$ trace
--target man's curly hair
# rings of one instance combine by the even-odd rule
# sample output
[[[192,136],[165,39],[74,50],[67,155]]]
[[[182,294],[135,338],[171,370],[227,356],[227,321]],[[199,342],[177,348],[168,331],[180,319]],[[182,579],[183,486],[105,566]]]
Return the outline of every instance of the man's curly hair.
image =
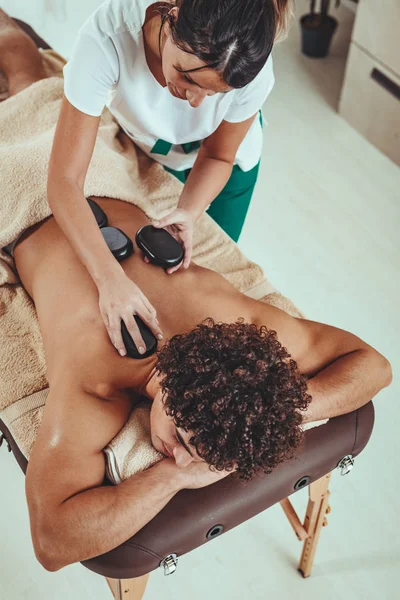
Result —
[[[161,385],[166,413],[173,418],[176,426],[193,434],[189,441],[201,458],[217,470],[231,470],[235,468],[239,479],[248,480],[256,473],[269,473],[281,462],[291,458],[303,440],[301,411],[306,409],[312,397],[307,393],[306,379],[299,371],[296,363],[277,339],[277,333],[264,326],[258,329],[256,325],[244,323],[242,318],[233,323],[215,323],[212,319],[208,319],[187,333],[176,335],[159,351],[157,369],[161,377]]]

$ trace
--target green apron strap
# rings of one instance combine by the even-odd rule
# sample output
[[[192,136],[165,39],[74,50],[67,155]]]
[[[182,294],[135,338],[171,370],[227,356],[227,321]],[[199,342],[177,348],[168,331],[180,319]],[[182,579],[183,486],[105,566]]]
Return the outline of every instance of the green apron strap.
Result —
[[[164,140],[160,139],[158,139],[151,150],[150,153],[163,155],[166,156],[169,152],[172,146],[172,143],[170,143]]]
[[[201,142],[199,141],[195,141],[193,142],[189,142],[181,145],[182,148],[186,155],[194,151],[199,149],[201,145]]]

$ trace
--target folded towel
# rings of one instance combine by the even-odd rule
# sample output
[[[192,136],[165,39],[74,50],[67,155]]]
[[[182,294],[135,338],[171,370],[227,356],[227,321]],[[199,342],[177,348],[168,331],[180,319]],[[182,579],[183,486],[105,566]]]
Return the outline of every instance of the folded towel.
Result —
[[[125,425],[113,440],[108,444],[104,450],[106,461],[106,474],[109,480],[115,485],[120,483],[131,476],[152,466],[164,458],[162,454],[155,450],[151,443],[150,432],[150,417],[151,403],[145,399],[142,403],[135,407]]]
[[[66,61],[53,51],[42,51],[42,60],[49,78],[38,82],[16,95],[0,103],[0,160],[1,164],[0,209],[0,248],[13,241],[27,228],[43,220],[51,214],[46,198],[47,167],[63,92],[62,68]],[[33,304],[18,280],[13,261],[5,252],[0,253],[0,417],[6,424],[25,457],[29,456],[41,422],[48,390],[44,352],[38,323]],[[102,115],[96,146],[85,183],[85,195],[114,197],[135,204],[151,218],[164,216],[176,206],[183,185],[138,150],[121,130],[106,109]],[[197,264],[217,271],[242,292],[277,306],[295,316],[303,316],[289,300],[276,292],[260,267],[246,258],[232,241],[208,215],[203,215],[196,224],[193,259]],[[149,434],[149,406],[141,405],[133,411],[124,427],[105,449],[108,477],[117,483],[157,462],[162,457],[151,445]]]

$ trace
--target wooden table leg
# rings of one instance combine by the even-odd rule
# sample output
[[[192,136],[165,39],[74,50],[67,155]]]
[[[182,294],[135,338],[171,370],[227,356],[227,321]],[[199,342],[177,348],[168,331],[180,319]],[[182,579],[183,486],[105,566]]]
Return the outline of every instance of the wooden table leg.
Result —
[[[142,600],[145,591],[149,576],[149,573],[141,577],[129,579],[119,579],[105,578],[108,584],[115,600]]]
[[[329,497],[330,493],[328,489],[331,474],[330,473],[309,485],[309,500],[304,523],[304,527],[308,534],[307,538],[303,544],[303,549],[299,565],[299,570],[304,578],[309,577],[311,573],[314,558],[322,526],[327,524],[325,515],[329,512]]]
[[[279,502],[294,531],[297,537],[300,541],[304,541],[308,536],[308,534],[300,520],[298,516],[289,499],[287,498]]]

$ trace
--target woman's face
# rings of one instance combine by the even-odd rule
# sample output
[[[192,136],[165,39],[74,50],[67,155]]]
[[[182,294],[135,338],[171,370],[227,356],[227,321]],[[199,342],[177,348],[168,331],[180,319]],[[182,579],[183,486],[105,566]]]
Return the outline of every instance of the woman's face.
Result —
[[[179,71],[185,71],[204,66],[206,64],[195,56],[180,49],[173,42],[168,23],[164,25],[165,42],[162,51],[162,70],[170,93],[174,96],[183,100],[188,101],[193,108],[200,106],[206,96],[211,96],[217,93],[227,93],[232,89],[226,84],[218,73],[213,69],[207,68],[197,71],[184,73]]]

